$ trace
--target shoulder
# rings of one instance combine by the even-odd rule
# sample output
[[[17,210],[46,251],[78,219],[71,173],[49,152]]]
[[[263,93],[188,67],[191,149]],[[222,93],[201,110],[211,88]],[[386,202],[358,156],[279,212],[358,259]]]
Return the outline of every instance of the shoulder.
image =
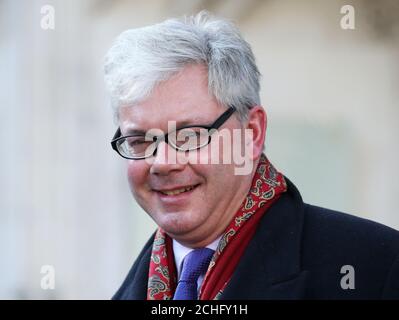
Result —
[[[349,250],[355,247],[359,251],[367,250],[370,253],[378,253],[369,250],[375,249],[384,254],[399,254],[399,231],[376,222],[344,213],[308,204],[304,204],[304,237],[317,241],[323,244],[333,246],[338,244],[343,245]]]
[[[318,287],[323,287],[323,283],[331,281],[339,283],[348,265],[355,272],[357,288],[353,294],[359,298],[368,291],[367,297],[373,296],[374,298],[387,297],[399,298],[399,232],[387,226],[365,219],[344,213],[307,204],[304,204],[304,218],[302,238],[302,262],[305,269],[312,270],[318,282]]]

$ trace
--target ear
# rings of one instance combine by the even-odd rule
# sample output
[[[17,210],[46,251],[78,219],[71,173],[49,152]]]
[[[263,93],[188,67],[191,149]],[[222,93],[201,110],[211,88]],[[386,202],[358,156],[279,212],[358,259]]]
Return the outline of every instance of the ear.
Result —
[[[252,130],[252,137],[251,141],[246,141],[246,144],[252,143],[252,147],[253,149],[250,155],[250,159],[254,161],[259,159],[263,151],[265,140],[266,131],[267,125],[267,115],[265,111],[262,106],[255,106],[250,109],[249,110],[247,123],[246,128]]]

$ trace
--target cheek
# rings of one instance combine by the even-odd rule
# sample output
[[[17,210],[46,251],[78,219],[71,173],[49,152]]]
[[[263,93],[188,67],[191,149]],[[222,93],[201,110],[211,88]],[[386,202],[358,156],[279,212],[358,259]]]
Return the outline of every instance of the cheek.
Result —
[[[136,191],[140,189],[140,186],[143,186],[146,180],[148,170],[147,166],[148,167],[145,163],[145,161],[128,161],[127,166],[127,175],[129,184],[132,190],[132,191]]]
[[[231,165],[215,164],[204,164],[194,166],[197,175],[201,176],[205,182],[206,189],[206,199],[212,199],[217,198],[227,190],[231,182],[230,178],[235,167]]]
[[[235,182],[234,175],[234,170],[235,166],[232,164],[220,164],[217,168],[214,173],[213,178],[213,186],[215,194],[220,198],[228,194],[236,192],[238,187]]]

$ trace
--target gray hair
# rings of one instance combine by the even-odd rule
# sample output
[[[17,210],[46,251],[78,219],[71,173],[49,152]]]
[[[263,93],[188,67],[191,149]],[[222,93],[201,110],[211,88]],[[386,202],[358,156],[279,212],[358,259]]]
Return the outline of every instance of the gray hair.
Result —
[[[158,24],[146,27],[128,30],[119,35],[115,42],[106,55],[104,68],[106,85],[111,96],[111,102],[115,112],[115,116],[118,117],[118,107],[125,105],[131,105],[143,100],[149,96],[154,87],[180,71],[188,64],[202,64],[208,67],[208,89],[220,104],[227,106],[235,106],[237,110],[241,121],[246,121],[249,107],[260,105],[259,88],[259,73],[251,47],[242,37],[236,27],[229,21],[213,17],[207,11],[202,11],[196,15],[185,17],[181,19],[170,19]]]

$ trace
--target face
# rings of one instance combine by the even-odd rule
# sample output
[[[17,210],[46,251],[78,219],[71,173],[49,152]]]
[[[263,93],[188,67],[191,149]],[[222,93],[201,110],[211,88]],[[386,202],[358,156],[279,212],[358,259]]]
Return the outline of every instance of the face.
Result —
[[[156,155],[147,160],[127,160],[127,172],[129,184],[134,197],[140,205],[152,218],[156,223],[172,237],[184,245],[192,247],[199,247],[207,245],[221,235],[247,194],[253,175],[242,176],[234,174],[235,163],[223,164],[221,158],[218,164],[200,163],[188,163],[182,160],[186,156],[205,159],[209,157],[221,157],[221,152],[206,148],[185,152],[177,151],[163,141],[159,143]],[[119,112],[119,118],[122,135],[126,135],[133,130],[147,131],[151,129],[161,129],[164,133],[168,132],[168,121],[176,121],[176,127],[187,125],[210,125],[226,110],[208,92],[207,70],[203,66],[193,65],[184,68],[180,73],[156,87],[148,99],[133,106],[122,107]],[[235,112],[219,129],[231,130],[243,128]],[[170,161],[173,155],[176,161]]]

